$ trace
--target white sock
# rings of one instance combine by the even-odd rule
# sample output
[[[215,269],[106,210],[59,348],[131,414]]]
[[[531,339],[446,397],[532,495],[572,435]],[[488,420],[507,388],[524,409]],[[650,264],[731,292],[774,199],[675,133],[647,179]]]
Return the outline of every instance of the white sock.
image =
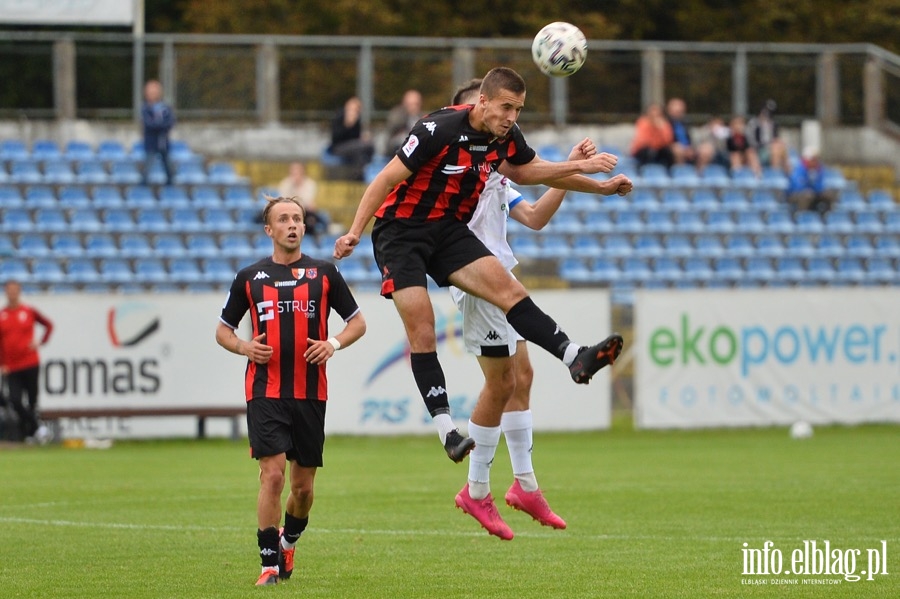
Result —
[[[468,475],[469,487],[469,493],[472,499],[481,500],[490,493],[490,469],[494,459],[501,433],[501,427],[486,427],[475,424],[470,420],[468,426],[469,435],[475,442],[475,447],[469,455],[469,471]]]
[[[534,472],[532,461],[533,437],[533,419],[531,410],[506,412],[501,417],[501,426],[509,452],[514,475],[525,492],[533,492],[537,490],[538,486]]]
[[[562,361],[566,366],[570,366],[574,361],[580,349],[580,346],[573,342],[570,342],[568,346],[566,347]]]
[[[450,415],[445,413],[441,413],[433,416],[433,421],[437,427],[441,444],[445,443],[447,434],[457,428],[454,424]]]
[[[282,535],[280,540],[281,546],[284,549],[292,549],[297,544],[295,543],[289,543],[283,535]]]

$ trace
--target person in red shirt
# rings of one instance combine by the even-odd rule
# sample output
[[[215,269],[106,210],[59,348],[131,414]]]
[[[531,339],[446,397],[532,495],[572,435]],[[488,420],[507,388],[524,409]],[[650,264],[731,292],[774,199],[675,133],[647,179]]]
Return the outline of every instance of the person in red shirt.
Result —
[[[18,416],[20,431],[23,438],[45,437],[47,428],[40,429],[37,415],[40,360],[37,348],[47,343],[52,333],[53,327],[52,322],[33,307],[21,303],[21,286],[16,280],[5,283],[7,306],[0,310],[0,370],[7,382],[9,400]],[[39,342],[35,341],[35,324],[40,324],[44,329],[43,336]],[[27,396],[27,404],[23,401]]]

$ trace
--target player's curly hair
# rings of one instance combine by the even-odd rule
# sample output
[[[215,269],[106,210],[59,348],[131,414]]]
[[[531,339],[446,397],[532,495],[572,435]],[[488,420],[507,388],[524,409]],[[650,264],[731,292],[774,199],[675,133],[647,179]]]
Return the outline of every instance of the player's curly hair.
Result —
[[[267,195],[263,196],[267,203],[262,212],[262,220],[264,224],[269,225],[269,216],[273,206],[280,203],[293,203],[298,206],[301,210],[304,222],[306,217],[305,209],[300,201],[297,197],[280,197],[282,196],[275,197]]]

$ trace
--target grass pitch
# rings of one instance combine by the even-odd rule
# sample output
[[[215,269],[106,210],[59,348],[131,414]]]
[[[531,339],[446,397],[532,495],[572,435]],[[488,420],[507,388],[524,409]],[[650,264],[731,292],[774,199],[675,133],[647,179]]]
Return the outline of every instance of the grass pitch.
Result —
[[[899,597],[900,589],[900,430],[897,426],[819,428],[811,440],[791,441],[785,429],[678,432],[633,432],[622,426],[610,432],[583,434],[537,434],[534,456],[538,478],[552,506],[569,524],[567,531],[546,529],[503,504],[502,496],[513,478],[502,443],[492,473],[499,510],[517,535],[510,543],[488,536],[475,521],[454,507],[453,497],[466,480],[466,466],[449,463],[436,438],[328,438],[309,528],[300,541],[293,579],[275,587],[253,588],[259,570],[255,532],[256,468],[244,444],[222,440],[118,443],[108,451],[43,447],[0,449],[0,596],[7,598],[226,598],[264,595],[343,598],[448,598],[741,597]],[[829,541],[832,548],[862,550],[856,570],[865,569],[866,549],[887,546],[887,574],[850,583],[841,576],[744,576],[742,547],[761,548],[768,539],[784,554],[785,566],[804,540]]]

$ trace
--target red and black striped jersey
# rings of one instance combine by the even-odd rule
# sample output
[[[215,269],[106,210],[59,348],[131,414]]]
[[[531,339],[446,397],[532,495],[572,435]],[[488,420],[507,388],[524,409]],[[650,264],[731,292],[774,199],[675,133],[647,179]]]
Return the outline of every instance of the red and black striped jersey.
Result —
[[[448,107],[427,115],[418,121],[396,155],[413,174],[394,188],[374,215],[382,219],[403,219],[418,222],[452,219],[469,222],[489,173],[497,168],[504,159],[514,164],[526,164],[535,158],[535,152],[527,143],[518,125],[514,125],[505,138],[495,138],[489,133],[475,130],[469,123],[470,105]]]
[[[277,264],[269,257],[239,270],[233,282],[220,317],[221,322],[235,330],[246,313],[250,312],[253,337],[266,333],[263,343],[273,348],[272,358],[265,364],[257,364],[248,360],[245,376],[245,396],[248,401],[255,398],[327,400],[327,381],[325,364],[315,365],[307,363],[303,356],[307,346],[307,339],[323,340],[328,338],[328,318],[332,308],[347,322],[360,310],[349,288],[333,263],[304,256],[289,265]]]

